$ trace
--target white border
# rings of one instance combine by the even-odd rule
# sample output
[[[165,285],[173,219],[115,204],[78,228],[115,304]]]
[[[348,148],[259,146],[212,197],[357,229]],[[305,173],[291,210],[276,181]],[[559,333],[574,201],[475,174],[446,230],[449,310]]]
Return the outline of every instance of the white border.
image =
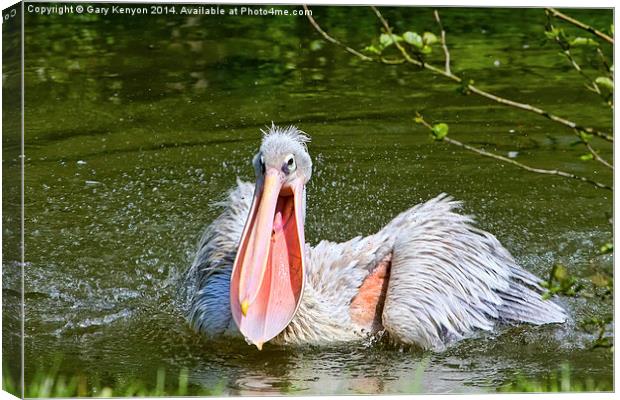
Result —
[[[615,8],[615,2],[608,0],[590,0],[586,2],[576,0],[550,1],[543,3],[536,0],[527,0],[515,1],[511,0],[501,1],[481,0],[473,1],[461,0],[439,1],[419,0],[412,2],[393,0],[337,0],[332,2],[323,0],[306,2],[295,0],[284,1],[280,0],[267,1],[255,0],[235,1],[231,0],[209,1],[154,0],[148,1],[132,1],[122,0],[118,3],[181,3],[224,4],[283,4],[340,5],[368,5],[372,4],[386,6],[390,5],[403,6],[476,7],[530,7],[534,8],[551,6],[561,8]],[[544,394],[499,394],[477,395],[432,395],[398,396],[415,399],[453,399],[472,400],[482,398],[487,399],[565,399],[569,400],[585,398],[592,400],[616,398],[616,393],[611,394],[606,393],[569,394],[563,393],[548,393]],[[618,351],[614,353],[614,388],[618,387],[617,371],[618,359]],[[0,0],[0,9],[6,9],[17,2],[9,0]],[[336,398],[336,396],[295,396],[295,398],[322,399],[329,399]],[[0,400],[14,399],[14,397],[5,392],[0,391]],[[90,1],[54,1],[54,3],[87,3]],[[614,246],[618,248],[616,241],[618,234],[617,227],[614,223]],[[244,397],[244,399],[251,399],[262,400],[268,398],[275,399],[279,397]],[[347,396],[346,399],[362,399],[367,400],[368,396]],[[620,150],[614,144],[614,161],[620,154]],[[617,307],[614,310],[614,327],[618,319],[619,313]],[[614,190],[614,210],[616,210],[619,203]],[[618,27],[618,14],[614,12],[614,26]],[[394,396],[372,396],[376,398],[387,399]],[[0,64],[1,66],[2,45],[0,39]],[[618,94],[616,90],[614,104],[617,104]],[[617,44],[614,49],[614,58],[617,53],[618,47]],[[614,113],[614,129],[617,122],[615,111]],[[617,290],[615,290],[614,304],[618,304],[616,300]],[[615,172],[614,174],[614,186],[617,185]],[[614,258],[614,275],[616,271],[615,258]],[[0,90],[0,104],[2,104],[2,95]],[[23,134],[22,136],[22,155],[23,153]],[[0,338],[2,325],[0,321]],[[0,362],[0,378],[2,367]],[[0,132],[2,122],[0,118]]]

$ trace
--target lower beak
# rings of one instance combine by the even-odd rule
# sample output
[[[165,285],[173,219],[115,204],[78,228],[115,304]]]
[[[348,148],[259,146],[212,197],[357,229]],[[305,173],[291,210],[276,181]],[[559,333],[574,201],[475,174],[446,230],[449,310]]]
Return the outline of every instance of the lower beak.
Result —
[[[304,263],[303,254],[304,242],[303,219],[303,206],[302,202],[304,185],[301,178],[296,178],[283,189],[283,178],[278,170],[268,169],[262,179],[257,182],[252,207],[243,231],[231,278],[230,304],[233,317],[242,334],[261,350],[263,344],[277,335],[289,324],[297,309],[303,292],[304,276]]]

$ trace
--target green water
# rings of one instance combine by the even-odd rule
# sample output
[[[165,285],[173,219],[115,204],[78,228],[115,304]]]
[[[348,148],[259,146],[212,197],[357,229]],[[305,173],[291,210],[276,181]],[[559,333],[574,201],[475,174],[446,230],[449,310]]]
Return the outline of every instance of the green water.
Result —
[[[578,326],[589,317],[612,312],[612,301],[561,299],[571,313],[571,322],[561,327],[506,327],[462,341],[442,353],[423,353],[387,347],[282,348],[268,345],[262,352],[237,341],[211,343],[187,329],[178,299],[179,280],[192,259],[199,236],[219,211],[211,205],[239,178],[252,179],[250,160],[260,141],[260,129],[269,123],[295,124],[312,136],[313,177],[308,186],[307,241],[315,244],[321,239],[342,240],[376,231],[400,211],[445,191],[465,202],[465,211],[476,215],[479,225],[495,234],[525,268],[542,276],[558,261],[579,277],[588,277],[597,268],[612,270],[612,258],[597,256],[598,248],[611,238],[612,193],[574,181],[529,173],[441,143],[431,143],[426,130],[412,121],[417,110],[433,121],[449,123],[451,137],[503,154],[518,150],[518,161],[540,167],[565,169],[611,184],[612,173],[593,162],[580,161],[583,148],[569,146],[572,132],[541,117],[503,107],[478,97],[458,95],[454,83],[407,66],[385,66],[363,62],[322,40],[304,17],[122,16],[67,15],[49,16],[25,15],[25,184],[26,312],[25,333],[26,379],[59,363],[62,375],[85,375],[89,381],[110,384],[135,380],[152,383],[160,367],[172,376],[187,367],[193,387],[218,388],[226,394],[411,393],[416,369],[427,360],[421,391],[434,393],[491,391],[521,375],[538,380],[568,361],[573,375],[612,385],[612,354],[606,349],[588,350],[592,337]],[[612,112],[584,87],[580,77],[545,38],[543,9],[451,9],[441,10],[455,71],[473,79],[483,89],[533,104],[603,130],[612,131]],[[326,29],[355,48],[361,49],[380,33],[379,23],[369,8],[315,7],[314,16]],[[16,315],[8,311],[19,302],[20,280],[9,248],[4,255],[4,353],[9,361],[19,358]],[[405,8],[385,11],[397,30],[437,31],[431,8]],[[5,243],[16,243],[15,203],[6,200],[16,190],[5,175],[5,207],[13,211],[3,233]],[[605,30],[612,21],[611,11],[572,11],[572,15]],[[4,173],[18,167],[19,136],[5,136]],[[3,71],[4,90],[16,93],[18,64],[11,63]],[[596,141],[604,158],[611,159],[611,146]],[[441,66],[441,51],[437,47],[430,60]],[[593,62],[589,53],[578,57],[586,67]],[[19,115],[8,108],[6,119]],[[15,35],[5,23],[5,35]]]

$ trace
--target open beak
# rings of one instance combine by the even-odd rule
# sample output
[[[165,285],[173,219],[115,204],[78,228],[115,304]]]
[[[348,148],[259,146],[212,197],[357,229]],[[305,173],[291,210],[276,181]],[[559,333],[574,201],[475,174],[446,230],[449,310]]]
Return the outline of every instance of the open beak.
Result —
[[[284,185],[284,175],[276,169],[268,168],[263,176],[257,181],[252,206],[242,234],[231,278],[230,303],[234,320],[243,335],[260,350],[263,344],[278,335],[291,321],[300,303],[304,282],[304,262],[303,195],[304,183],[300,177]]]

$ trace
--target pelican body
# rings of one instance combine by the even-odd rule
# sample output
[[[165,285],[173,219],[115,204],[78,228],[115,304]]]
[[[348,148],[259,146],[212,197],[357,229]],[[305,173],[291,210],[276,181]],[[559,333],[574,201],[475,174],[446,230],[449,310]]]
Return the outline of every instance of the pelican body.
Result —
[[[541,324],[566,322],[567,316],[563,308],[554,302],[541,297],[543,290],[537,277],[520,267],[494,236],[475,227],[471,217],[456,213],[461,204],[444,194],[402,212],[377,233],[340,243],[323,240],[313,247],[304,240],[305,187],[311,176],[312,164],[307,148],[308,136],[294,127],[280,128],[272,125],[264,134],[260,148],[252,161],[256,174],[255,184],[239,181],[220,205],[223,211],[206,229],[199,243],[197,254],[186,276],[190,288],[187,318],[195,330],[209,337],[241,336],[260,350],[265,342],[284,345],[307,344],[317,345],[361,340],[386,335],[394,342],[437,350],[478,330],[491,330],[497,322]]]

